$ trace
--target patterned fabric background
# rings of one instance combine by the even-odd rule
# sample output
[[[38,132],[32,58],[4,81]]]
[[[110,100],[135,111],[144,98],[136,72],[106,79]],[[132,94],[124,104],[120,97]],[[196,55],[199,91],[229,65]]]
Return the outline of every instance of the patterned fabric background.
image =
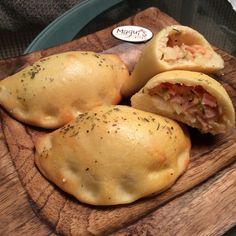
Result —
[[[15,31],[20,28],[26,26],[31,26],[32,24],[45,25],[52,21],[58,16],[73,6],[81,0],[68,0],[64,1],[54,0],[46,0],[48,1],[42,0],[1,0],[0,7],[0,18],[1,16],[0,27],[1,29],[5,29]]]
[[[81,0],[65,0],[67,1],[49,0],[45,1],[43,0],[1,0],[0,5],[0,58],[12,57],[21,54],[30,43],[44,27],[64,12],[72,7]]]
[[[156,6],[173,17],[182,24],[191,26],[199,31],[213,44],[236,56],[236,14],[233,10],[229,2],[225,0],[174,0],[127,0],[98,17],[89,24],[80,32],[79,36],[93,32],[113,24],[127,17],[139,9],[143,9],[149,6]],[[31,41],[37,36],[39,32],[60,15],[78,3],[85,0],[0,0],[0,58],[12,57],[22,54]],[[108,0],[100,0],[103,1],[110,1]]]
[[[0,58],[12,57],[15,56],[20,55],[36,36],[51,22],[66,11],[68,10],[76,4],[84,0],[68,0],[64,1],[54,0],[48,0],[47,2],[43,0],[1,0],[0,3]],[[115,7],[98,17],[85,28],[78,36],[84,35],[106,27],[115,23],[118,21],[128,17],[131,13],[136,11],[131,9],[132,1],[125,1],[116,7]]]

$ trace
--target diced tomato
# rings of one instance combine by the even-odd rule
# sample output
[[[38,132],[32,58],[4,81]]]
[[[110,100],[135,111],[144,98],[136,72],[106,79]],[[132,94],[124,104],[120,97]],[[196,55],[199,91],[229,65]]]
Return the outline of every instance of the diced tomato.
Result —
[[[190,53],[195,54],[196,53],[196,49],[193,47],[188,45],[182,44],[181,47],[182,49],[190,52]]]
[[[176,92],[172,84],[168,83],[163,83],[159,85],[159,88],[164,92],[168,92],[169,94],[174,96],[176,93]]]
[[[196,58],[203,57],[206,59],[210,59],[212,55],[209,51],[208,49],[203,46],[196,44],[189,45],[183,44],[185,43],[180,44],[179,40],[169,37],[168,37],[162,42],[160,42],[162,47],[161,46],[162,55],[161,60],[163,60],[169,63],[173,63],[178,61],[181,60],[193,60]],[[165,44],[164,45],[161,43],[165,42]]]
[[[196,49],[197,54],[198,53],[204,54],[202,55],[206,54],[207,51],[206,48],[202,47],[204,46],[198,45],[192,45],[193,48]]]
[[[211,127],[215,126],[214,122],[218,121],[221,113],[221,109],[218,105],[216,99],[210,94],[201,86],[187,86],[180,83],[173,84],[169,83],[162,83],[149,91],[150,96],[157,95],[161,97],[170,104],[177,114],[184,114],[186,118],[189,122],[193,123],[194,121],[200,124],[204,130]]]
[[[195,88],[194,86],[193,92],[199,96],[201,96],[202,98],[202,96],[205,92],[205,90],[201,87],[203,86],[196,86]]]

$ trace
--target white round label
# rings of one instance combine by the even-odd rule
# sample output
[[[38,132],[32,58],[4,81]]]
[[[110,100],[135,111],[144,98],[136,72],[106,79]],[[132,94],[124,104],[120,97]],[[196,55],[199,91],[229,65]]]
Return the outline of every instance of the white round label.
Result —
[[[124,26],[120,26],[112,30],[112,35],[117,38],[124,41],[133,42],[144,42],[152,38],[153,37],[153,33],[150,30],[143,27],[137,26],[128,25]]]

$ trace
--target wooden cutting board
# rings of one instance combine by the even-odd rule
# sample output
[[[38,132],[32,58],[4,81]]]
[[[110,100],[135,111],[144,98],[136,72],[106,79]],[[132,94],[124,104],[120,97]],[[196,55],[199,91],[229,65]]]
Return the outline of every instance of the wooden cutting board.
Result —
[[[63,192],[43,178],[34,164],[34,140],[45,131],[24,125],[11,118],[5,111],[1,110],[0,168],[0,203],[0,235],[44,235],[56,233],[70,235],[102,235],[106,234],[121,235],[175,235],[220,235],[236,224],[236,127],[232,128],[227,134],[214,136],[200,134],[194,130],[190,130],[192,143],[191,160],[188,170],[176,183],[172,188],[157,196],[139,200],[133,204],[110,207],[96,207],[83,204]],[[110,32],[113,27],[104,30],[63,45],[50,49],[15,58],[0,61],[0,79],[13,73],[43,56],[69,50],[85,50],[102,51],[122,43],[112,37]],[[150,8],[124,21],[119,24],[134,24],[144,26],[156,33],[165,26],[178,23],[174,20],[154,7]],[[225,59],[225,69],[213,76],[225,86],[236,107],[236,59],[218,49],[217,50]]]

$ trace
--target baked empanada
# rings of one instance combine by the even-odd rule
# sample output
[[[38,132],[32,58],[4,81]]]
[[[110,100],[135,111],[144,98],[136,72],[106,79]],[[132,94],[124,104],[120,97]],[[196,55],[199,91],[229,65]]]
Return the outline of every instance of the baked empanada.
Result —
[[[128,71],[124,63],[120,60],[118,56],[111,54],[100,54],[92,52],[84,52],[72,51],[47,57],[40,60],[13,75],[8,77],[0,82],[0,104],[17,119],[25,123],[45,128],[57,128],[62,126],[81,113],[89,110],[97,106],[104,105],[116,104],[121,100],[120,90],[122,85],[129,75]]]
[[[131,98],[132,107],[162,115],[178,121],[180,121],[198,129],[203,133],[209,132],[213,134],[222,133],[226,132],[231,127],[235,124],[235,111],[231,99],[222,85],[212,78],[202,73],[179,70],[173,70],[175,71],[164,72],[155,76],[137,93]]]
[[[186,168],[189,160],[190,146],[190,141],[188,136],[176,122],[166,118],[125,106],[102,106],[96,108],[92,111],[79,115],[76,119],[65,126],[41,138],[36,145],[36,164],[43,175],[65,191],[71,194],[82,202],[95,205],[111,205],[129,203],[134,201],[142,197],[158,193],[170,187]]]
[[[179,69],[209,73],[222,69],[224,66],[224,62],[220,55],[215,52],[205,38],[198,32],[187,26],[173,25],[174,26],[169,26],[160,31],[147,45],[142,54],[139,60],[135,66],[130,78],[124,85],[122,89],[125,96],[131,95],[145,85],[148,80],[157,74],[161,72],[178,69]]]

